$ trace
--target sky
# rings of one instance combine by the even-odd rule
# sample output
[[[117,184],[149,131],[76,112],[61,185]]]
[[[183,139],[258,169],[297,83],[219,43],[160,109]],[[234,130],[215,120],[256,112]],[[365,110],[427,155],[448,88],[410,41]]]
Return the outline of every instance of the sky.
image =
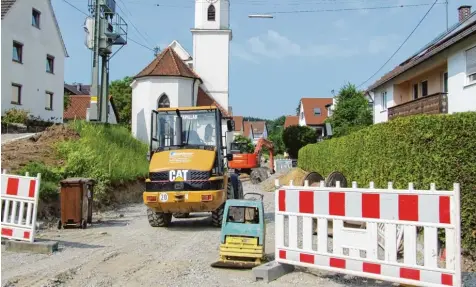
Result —
[[[249,116],[274,119],[281,115],[293,115],[301,97],[333,97],[345,83],[351,83],[364,89],[417,51],[437,36],[446,30],[446,4],[436,4],[422,23],[407,42],[385,67],[365,84],[360,85],[374,74],[392,55],[421,20],[434,1],[430,0],[230,0],[230,24],[233,35],[231,43],[229,86],[229,102],[235,115]],[[126,76],[134,76],[154,59],[153,46],[165,48],[174,40],[179,41],[188,52],[192,55],[192,35],[190,31],[194,24],[194,0],[116,0],[119,14],[128,22],[128,36],[131,41],[114,55],[110,63],[110,81],[121,79]],[[83,27],[86,16],[81,12],[89,14],[87,0],[57,0],[52,0],[69,56],[65,64],[65,79],[67,83],[77,82],[85,84],[91,84],[91,53],[84,44],[85,36]],[[476,0],[449,0],[448,17],[450,27],[458,21],[458,6],[471,4],[476,10]],[[252,19],[247,15],[269,13],[276,16],[272,19]],[[370,8],[396,6],[404,7],[384,9],[363,9]],[[404,5],[423,5],[408,7]]]

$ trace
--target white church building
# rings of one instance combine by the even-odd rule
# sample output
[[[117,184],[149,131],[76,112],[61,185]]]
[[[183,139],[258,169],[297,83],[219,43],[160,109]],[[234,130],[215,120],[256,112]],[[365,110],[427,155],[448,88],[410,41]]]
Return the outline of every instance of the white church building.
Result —
[[[131,85],[132,89],[132,133],[134,137],[146,143],[150,143],[150,122],[152,110],[162,107],[217,106],[225,118],[231,118],[231,108],[229,108],[229,76],[230,42],[232,38],[232,32],[229,26],[229,18],[230,4],[228,0],[195,0],[195,25],[191,30],[193,38],[193,57],[175,40],[165,49],[147,66],[135,76]],[[222,124],[223,135],[226,130],[226,119]]]

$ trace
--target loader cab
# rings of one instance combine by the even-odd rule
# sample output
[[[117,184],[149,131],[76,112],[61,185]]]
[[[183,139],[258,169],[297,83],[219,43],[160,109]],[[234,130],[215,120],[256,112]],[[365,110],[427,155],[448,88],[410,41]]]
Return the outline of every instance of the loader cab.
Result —
[[[214,166],[214,173],[219,175],[223,174],[225,163],[225,157],[223,153],[224,145],[224,139],[228,142],[229,132],[234,130],[234,122],[231,120],[227,120],[227,130],[230,131],[223,136],[222,125],[223,118],[219,109],[214,106],[207,106],[205,107],[160,108],[152,111],[151,118],[151,131],[148,158],[149,162],[152,158],[154,153],[165,151],[180,150],[202,150],[215,151],[216,155],[216,160]]]

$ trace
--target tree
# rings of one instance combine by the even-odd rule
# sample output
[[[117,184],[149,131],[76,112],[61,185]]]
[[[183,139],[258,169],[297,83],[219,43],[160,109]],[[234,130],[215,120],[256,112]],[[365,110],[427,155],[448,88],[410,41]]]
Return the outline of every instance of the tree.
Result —
[[[70,93],[66,92],[64,94],[64,110],[67,110],[71,104],[71,97]]]
[[[112,81],[109,88],[110,93],[114,99],[114,103],[118,111],[119,115],[119,123],[125,124],[129,124],[131,119],[132,109],[132,89],[130,85],[134,79],[131,77],[125,77],[124,79]]]
[[[296,159],[298,155],[299,149],[300,149],[308,144],[316,143],[317,139],[317,132],[313,129],[309,127],[305,126],[301,126],[293,125],[295,126],[290,126],[286,128],[283,132],[283,136],[282,138],[287,152],[291,158]]]
[[[331,124],[333,131],[333,135],[336,137],[346,135],[352,132],[373,124],[372,111],[366,98],[362,91],[358,91],[355,85],[348,83],[341,88],[336,98],[336,103],[332,115],[325,121]]]
[[[234,140],[234,142],[241,143],[246,143],[245,148],[246,149],[242,152],[249,153],[253,153],[254,151],[254,146],[250,138],[242,136],[243,135],[237,135]]]

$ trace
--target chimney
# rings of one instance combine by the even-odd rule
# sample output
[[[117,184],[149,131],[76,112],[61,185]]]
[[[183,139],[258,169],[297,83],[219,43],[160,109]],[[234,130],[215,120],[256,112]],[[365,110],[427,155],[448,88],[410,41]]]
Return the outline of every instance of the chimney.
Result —
[[[463,6],[461,6],[458,8],[459,22],[460,23],[461,23],[467,19],[470,16],[471,12],[471,6],[467,5]]]

